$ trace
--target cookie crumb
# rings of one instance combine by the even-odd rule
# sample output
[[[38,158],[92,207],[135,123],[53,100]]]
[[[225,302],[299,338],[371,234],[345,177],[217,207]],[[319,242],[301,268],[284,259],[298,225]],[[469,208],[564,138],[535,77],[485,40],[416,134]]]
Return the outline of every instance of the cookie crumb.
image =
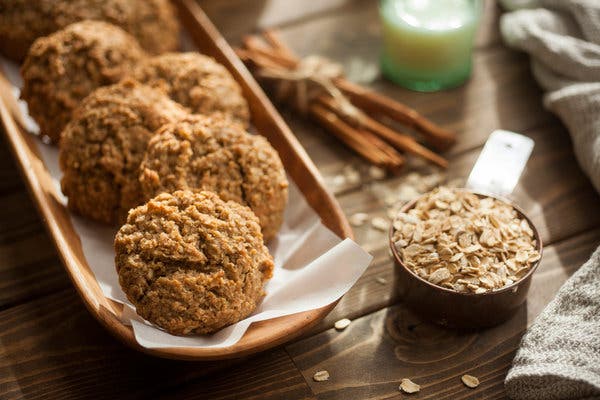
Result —
[[[316,372],[313,377],[313,380],[317,382],[329,381],[330,376],[327,370],[322,370],[317,372]]]
[[[420,385],[417,384],[406,378],[403,378],[399,387],[399,391],[400,390],[408,394],[416,393],[420,391]]]
[[[335,329],[339,331],[346,329],[350,324],[351,322],[351,320],[344,318],[345,319],[338,320],[334,325]]]
[[[376,280],[376,282],[382,285],[384,285],[388,282],[387,281],[385,278],[381,277],[377,277]]]
[[[464,385],[470,388],[475,388],[479,386],[479,380],[477,377],[466,374],[461,377],[461,381],[462,381]]]

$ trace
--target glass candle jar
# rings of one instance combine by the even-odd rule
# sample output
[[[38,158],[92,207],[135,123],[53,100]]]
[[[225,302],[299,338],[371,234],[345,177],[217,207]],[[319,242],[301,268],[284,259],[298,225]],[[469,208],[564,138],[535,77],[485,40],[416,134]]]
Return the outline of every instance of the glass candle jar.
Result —
[[[383,73],[387,78],[404,87],[419,91],[435,91],[460,85],[470,76],[472,65],[472,52],[474,36],[481,11],[480,0],[380,0],[380,10],[383,32],[383,49],[381,63]]]

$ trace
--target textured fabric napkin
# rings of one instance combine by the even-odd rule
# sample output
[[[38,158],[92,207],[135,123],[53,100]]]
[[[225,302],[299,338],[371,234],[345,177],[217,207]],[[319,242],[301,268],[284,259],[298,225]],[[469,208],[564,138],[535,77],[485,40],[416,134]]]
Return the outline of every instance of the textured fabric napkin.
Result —
[[[600,399],[600,247],[591,257],[562,287],[555,298],[540,315],[529,329],[524,337],[505,382],[505,387],[509,396],[514,399],[538,399],[542,400],[563,399]]]
[[[540,0],[540,8],[520,10],[506,14],[501,18],[501,30],[503,38],[509,46],[525,51],[531,55],[533,73],[540,84],[546,91],[544,98],[544,105],[559,116],[568,128],[573,141],[575,154],[582,168],[590,178],[596,189],[600,193],[600,119],[598,115],[600,111],[600,0]]]
[[[558,115],[569,129],[578,161],[600,193],[600,0],[541,0],[521,2],[537,8],[516,11],[503,15],[501,22],[502,36],[507,44],[530,54],[534,76],[545,90],[544,105]],[[600,399],[600,247],[585,264],[565,284],[554,299],[531,326],[522,341],[505,382],[507,393],[512,399]],[[511,9],[518,2],[505,0]]]

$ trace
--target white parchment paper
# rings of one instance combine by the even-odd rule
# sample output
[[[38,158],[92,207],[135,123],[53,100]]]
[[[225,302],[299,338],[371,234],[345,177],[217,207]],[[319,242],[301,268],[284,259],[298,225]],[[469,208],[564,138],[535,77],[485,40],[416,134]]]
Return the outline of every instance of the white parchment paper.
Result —
[[[251,316],[212,335],[179,337],[167,333],[140,318],[135,312],[134,306],[128,302],[118,283],[118,277],[115,269],[113,242],[116,228],[98,224],[76,215],[71,216],[73,225],[81,240],[84,254],[105,296],[124,304],[123,322],[132,325],[138,344],[148,348],[179,347],[227,347],[239,341],[251,323],[319,308],[332,303],[346,293],[366,269],[372,257],[350,239],[342,240],[322,224],[317,214],[311,209],[303,195],[290,179],[289,197],[283,224],[279,234],[267,245],[276,262],[273,277],[266,285],[266,296]],[[56,186],[57,197],[66,205],[66,198],[62,196],[59,183],[61,174],[58,164],[58,151],[56,146],[47,145],[38,139],[37,144],[44,162]],[[13,85],[13,95],[18,99],[21,82],[16,65],[0,58],[1,65]],[[19,101],[26,129],[36,135],[39,129],[36,124],[27,114],[26,104]]]

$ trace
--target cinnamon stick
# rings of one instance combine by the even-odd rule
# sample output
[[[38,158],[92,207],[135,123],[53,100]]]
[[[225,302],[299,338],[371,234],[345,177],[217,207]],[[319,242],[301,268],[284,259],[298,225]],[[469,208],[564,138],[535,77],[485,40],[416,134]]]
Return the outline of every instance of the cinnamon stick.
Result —
[[[272,61],[276,63],[281,67],[293,69],[297,66],[297,62],[290,59],[283,55],[273,51],[273,49],[268,49],[258,45],[248,39],[244,41],[246,47],[249,51],[255,55],[259,55]],[[249,45],[246,43],[252,43]]]
[[[402,156],[397,153],[392,158],[391,155],[396,151],[392,148],[384,150],[370,141],[371,138],[367,135],[362,135],[348,124],[343,121],[334,113],[328,110],[323,106],[319,104],[312,104],[309,109],[310,114],[321,123],[324,127],[363,157],[373,164],[395,172],[404,164],[404,160]]]
[[[279,34],[276,30],[266,30],[263,32],[263,36],[272,47],[277,50],[278,53],[285,57],[290,61],[294,62],[297,64],[299,61],[297,57],[281,40]]]
[[[366,114],[363,114],[360,119],[362,126],[375,134],[391,143],[396,148],[419,156],[443,168],[447,168],[448,164],[447,160],[419,144],[415,139],[408,135],[398,133],[370,117]],[[343,119],[344,117],[340,110],[337,109],[332,98],[324,96],[319,96],[318,101]]]
[[[447,168],[447,160],[419,144],[415,139],[408,135],[397,132],[375,119],[371,115],[383,115],[414,128],[420,131],[428,142],[438,149],[445,149],[455,142],[455,135],[428,120],[412,108],[353,83],[343,78],[333,79],[334,85],[357,107],[364,112],[360,128],[356,128],[355,123],[328,94],[317,97],[318,103],[309,105],[309,113],[324,125],[330,131],[363,157],[375,164],[394,170],[405,162],[396,149],[417,155],[443,168]],[[243,60],[251,63],[261,71],[288,71],[296,69],[300,59],[280,40],[276,31],[271,30],[263,32],[262,37],[250,36],[243,38],[245,49],[235,50]],[[280,95],[290,89],[289,84],[278,85]],[[267,73],[262,77],[277,79]]]
[[[388,97],[384,96],[353,83],[343,78],[335,79],[336,86],[349,97],[352,102],[359,107],[370,113],[381,113],[396,121],[407,125],[420,131],[428,142],[439,150],[446,150],[455,143],[456,138],[455,134],[430,121],[413,109]],[[263,33],[264,37],[277,51],[282,56],[282,60],[286,66],[293,67],[299,61],[293,53],[279,38],[276,31],[270,30]]]
[[[255,53],[251,51],[244,49],[236,48],[234,50],[240,59],[245,62],[251,62],[255,64],[260,67],[265,68],[280,69],[281,65],[269,58]]]
[[[352,103],[370,113],[381,113],[396,121],[417,129],[431,145],[441,151],[446,150],[455,143],[456,139],[455,134],[435,124],[424,117],[415,110],[403,104],[342,78],[335,80],[335,84],[345,95],[349,97]]]

